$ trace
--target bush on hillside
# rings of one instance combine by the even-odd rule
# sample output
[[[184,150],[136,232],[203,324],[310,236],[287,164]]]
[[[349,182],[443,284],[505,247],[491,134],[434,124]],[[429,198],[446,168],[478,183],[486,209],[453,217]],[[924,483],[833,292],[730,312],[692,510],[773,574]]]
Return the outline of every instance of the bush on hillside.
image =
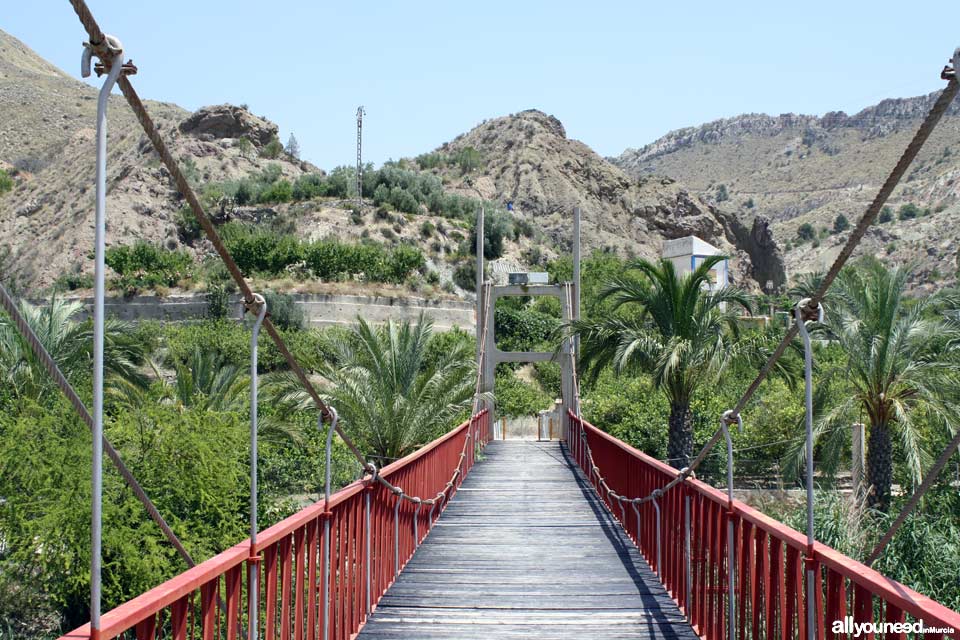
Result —
[[[141,289],[160,286],[169,287],[175,286],[179,281],[193,274],[193,261],[189,253],[179,250],[168,250],[162,247],[141,241],[134,244],[111,247],[106,250],[105,263],[120,276],[112,281],[111,285],[129,294],[135,293]]]

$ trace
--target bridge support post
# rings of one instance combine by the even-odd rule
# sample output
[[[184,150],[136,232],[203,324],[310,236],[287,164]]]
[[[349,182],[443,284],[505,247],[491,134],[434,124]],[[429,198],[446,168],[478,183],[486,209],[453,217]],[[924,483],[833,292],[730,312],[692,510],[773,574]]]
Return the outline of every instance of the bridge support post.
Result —
[[[685,581],[685,604],[684,608],[688,623],[692,623],[692,569],[691,546],[691,497],[687,494],[684,498],[684,520],[685,524],[684,541]]]

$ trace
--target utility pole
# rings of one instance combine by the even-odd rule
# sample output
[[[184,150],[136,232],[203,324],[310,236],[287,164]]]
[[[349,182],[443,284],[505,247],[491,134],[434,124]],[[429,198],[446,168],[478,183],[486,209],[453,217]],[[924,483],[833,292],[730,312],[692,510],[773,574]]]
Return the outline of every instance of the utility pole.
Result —
[[[356,172],[357,188],[357,205],[358,211],[362,211],[362,176],[363,172],[362,161],[362,122],[365,111],[362,105],[357,108],[357,168]]]

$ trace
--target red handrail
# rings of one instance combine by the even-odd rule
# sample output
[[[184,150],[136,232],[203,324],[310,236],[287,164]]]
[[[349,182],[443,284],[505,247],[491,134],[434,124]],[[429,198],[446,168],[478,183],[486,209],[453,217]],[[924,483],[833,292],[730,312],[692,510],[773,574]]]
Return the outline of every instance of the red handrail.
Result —
[[[599,490],[600,497],[649,561],[670,594],[689,617],[699,635],[706,640],[727,639],[727,519],[733,519],[736,572],[736,636],[738,640],[806,640],[806,628],[804,574],[807,567],[813,568],[816,584],[816,638],[848,638],[850,625],[841,633],[833,632],[833,623],[851,616],[855,623],[922,621],[927,628],[953,628],[953,633],[926,633],[925,640],[947,636],[960,640],[960,614],[818,542],[809,552],[804,535],[736,500],[731,505],[725,494],[691,477],[659,498],[661,535],[660,566],[656,566],[656,510],[650,501],[638,506],[639,518]],[[583,432],[597,467],[611,489],[622,496],[644,497],[676,477],[679,472],[570,414],[569,448],[574,458],[598,490],[600,485],[588,467],[586,450],[579,442]],[[691,511],[690,542],[690,582],[688,586],[685,542],[687,500]],[[886,639],[902,640],[906,633],[890,632]]]
[[[138,640],[153,640],[158,633],[171,639],[236,640],[246,629],[249,637],[283,640],[313,640],[321,637],[325,613],[319,602],[323,577],[321,554],[324,518],[329,518],[331,527],[329,638],[348,640],[361,626],[394,579],[394,549],[399,550],[399,565],[405,565],[449,501],[444,499],[432,512],[404,500],[400,504],[397,546],[394,540],[396,495],[368,477],[351,484],[332,495],[328,506],[319,501],[258,534],[257,555],[251,559],[249,539],[240,543],[101,616],[100,638],[108,639],[133,629]],[[451,498],[475,462],[472,441],[483,447],[490,439],[490,415],[485,409],[432,443],[382,469],[380,475],[409,495],[433,498],[454,478],[446,498]],[[260,597],[253,603],[247,589],[252,562],[262,565]],[[259,633],[251,635],[246,626],[250,606],[258,607]],[[62,636],[61,640],[91,638],[89,623]],[[454,477],[466,439],[472,428],[474,438],[467,443],[462,471]],[[368,530],[370,543],[369,563],[366,548]],[[414,518],[417,524],[418,541],[414,539]],[[368,495],[370,516],[367,522],[366,511]],[[366,577],[370,576],[369,602]]]

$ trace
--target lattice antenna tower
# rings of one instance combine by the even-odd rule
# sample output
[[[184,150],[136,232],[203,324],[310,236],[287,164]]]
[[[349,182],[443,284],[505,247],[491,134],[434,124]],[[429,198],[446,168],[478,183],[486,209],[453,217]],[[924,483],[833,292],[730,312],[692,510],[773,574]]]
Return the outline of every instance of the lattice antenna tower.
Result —
[[[356,171],[357,189],[357,205],[358,211],[362,209],[362,178],[363,174],[362,157],[362,124],[365,113],[364,107],[362,105],[357,108],[357,167]]]

